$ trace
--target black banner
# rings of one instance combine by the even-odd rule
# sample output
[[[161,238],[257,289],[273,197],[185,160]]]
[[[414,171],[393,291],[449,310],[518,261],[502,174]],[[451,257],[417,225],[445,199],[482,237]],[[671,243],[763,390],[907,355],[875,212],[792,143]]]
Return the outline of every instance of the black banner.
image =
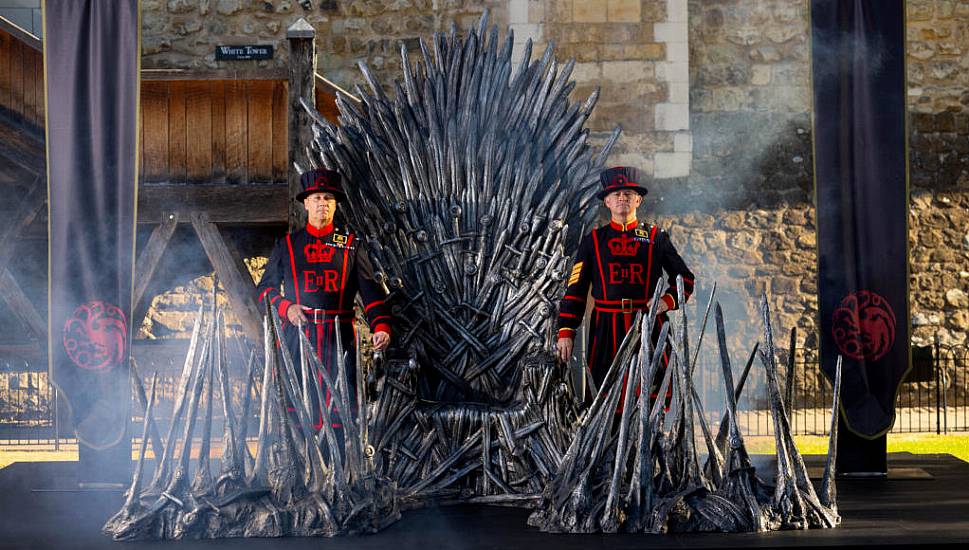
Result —
[[[97,450],[115,445],[124,437],[130,413],[129,352],[132,331],[137,328],[130,325],[136,207],[140,50],[140,16],[137,0],[44,0],[44,43],[49,215],[49,352],[51,377],[68,404],[78,440]]]
[[[821,367],[832,380],[838,354],[844,356],[842,414],[850,430],[870,439],[884,434],[893,424],[896,393],[909,365],[909,325],[907,210],[908,205],[905,85],[905,0],[811,0],[814,117],[815,178],[818,244]]]

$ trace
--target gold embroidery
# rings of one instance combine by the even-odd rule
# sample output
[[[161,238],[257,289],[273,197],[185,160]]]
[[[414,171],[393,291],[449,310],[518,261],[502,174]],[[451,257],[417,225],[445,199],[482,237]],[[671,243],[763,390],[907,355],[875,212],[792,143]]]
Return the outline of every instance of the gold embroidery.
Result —
[[[573,266],[571,274],[569,280],[568,285],[570,286],[578,281],[580,277],[583,265],[583,262],[578,262]]]

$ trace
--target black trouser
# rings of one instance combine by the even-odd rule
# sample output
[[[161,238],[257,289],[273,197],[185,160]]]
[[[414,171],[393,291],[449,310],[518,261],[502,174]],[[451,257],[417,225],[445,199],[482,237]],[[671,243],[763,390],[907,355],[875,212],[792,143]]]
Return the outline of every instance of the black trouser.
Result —
[[[333,317],[318,323],[310,321],[303,324],[302,329],[315,353],[335,384],[339,384],[340,376],[344,377],[350,401],[351,419],[355,418],[357,411],[356,387],[357,375],[355,344],[355,327],[352,317],[340,322],[340,337],[345,358],[343,371],[338,369],[336,338]],[[311,371],[310,376],[315,375],[322,390],[324,401],[330,412],[331,424],[342,445],[343,422],[350,419],[345,419],[339,403],[333,401],[335,397],[327,386],[321,373]],[[302,377],[300,367],[300,348],[299,337],[296,326],[287,325],[284,335],[287,347],[293,359],[299,386],[302,390]],[[323,426],[323,412],[314,390],[311,386],[309,394],[311,405],[313,429],[318,432]],[[290,412],[296,412],[291,407]]]
[[[635,317],[636,310],[626,311],[595,307],[590,315],[587,360],[596,387],[600,387],[604,378],[612,363],[623,340],[631,327]],[[667,367],[671,348],[667,343],[664,355],[651,387],[651,402],[655,399]],[[653,328],[651,338],[654,346],[658,340],[662,326],[669,321],[665,313],[658,316]],[[622,410],[624,396],[621,396],[618,411]],[[671,394],[668,389],[666,398],[668,404]],[[637,388],[637,396],[641,389]],[[626,384],[623,378],[622,385]]]

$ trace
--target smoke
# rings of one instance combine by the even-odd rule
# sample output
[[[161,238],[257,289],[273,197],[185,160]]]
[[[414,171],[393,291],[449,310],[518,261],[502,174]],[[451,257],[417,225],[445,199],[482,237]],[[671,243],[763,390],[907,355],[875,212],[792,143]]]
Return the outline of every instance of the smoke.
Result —
[[[831,89],[830,80],[843,78],[845,73],[853,73],[858,80],[872,81],[889,59],[890,49],[886,43],[884,36],[874,35],[870,37],[860,37],[858,29],[846,30],[813,30],[812,40],[813,76],[816,86]]]

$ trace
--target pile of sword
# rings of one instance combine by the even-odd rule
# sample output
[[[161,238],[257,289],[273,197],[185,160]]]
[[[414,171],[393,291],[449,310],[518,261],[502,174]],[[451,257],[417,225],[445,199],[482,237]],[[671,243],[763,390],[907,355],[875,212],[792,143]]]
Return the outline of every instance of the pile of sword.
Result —
[[[550,44],[542,56],[532,60],[530,39],[516,69],[512,62],[513,36],[510,29],[502,43],[496,25],[489,28],[487,11],[476,25],[461,36],[453,24],[449,33],[436,33],[428,46],[422,39],[417,62],[401,43],[402,79],[394,82],[392,98],[362,62],[360,66],[370,92],[356,87],[357,100],[339,94],[340,126],[331,124],[304,101],[304,106],[314,119],[314,138],[306,150],[311,163],[340,171],[346,177],[349,206],[345,211],[352,226],[365,236],[378,281],[385,286],[399,332],[398,344],[415,352],[420,370],[420,395],[433,400],[501,402],[513,397],[516,365],[527,354],[552,345],[556,305],[569,265],[563,250],[572,249],[597,212],[592,206],[602,165],[619,134],[618,127],[599,151],[588,144],[589,130],[584,127],[598,98],[597,90],[583,104],[571,104],[573,60],[559,66]]]
[[[781,396],[768,301],[763,299],[764,336],[762,345],[755,346],[736,387],[726,341],[724,321],[719,302],[714,308],[726,407],[716,435],[711,434],[692,376],[697,354],[691,356],[686,309],[680,309],[677,338],[671,337],[671,321],[662,325],[657,342],[651,340],[656,317],[652,314],[662,291],[658,287],[648,311],[640,317],[623,341],[591,407],[584,413],[575,437],[554,479],[546,488],[529,524],[545,531],[577,533],[604,532],[754,532],[783,529],[831,528],[839,524],[834,483],[838,404],[841,380],[841,359],[837,365],[828,456],[820,491],[815,490],[791,434],[789,407]],[[737,403],[756,355],[765,369],[776,447],[776,473],[772,485],[759,478],[748,455],[737,419]],[[695,347],[698,352],[716,291],[712,292]],[[653,401],[647,388],[655,388],[656,379],[661,379]],[[682,281],[678,281],[679,303],[684,303]],[[664,373],[662,367],[664,352],[671,352]]]
[[[314,353],[303,353],[297,366],[282,340],[280,320],[273,309],[264,322],[264,362],[259,369],[255,354],[250,354],[242,412],[233,410],[225,347],[224,315],[216,313],[204,329],[200,310],[182,370],[172,418],[163,442],[154,419],[157,373],[143,402],[145,408],[143,431],[135,472],[123,506],[103,527],[103,532],[117,540],[244,537],[323,536],[375,532],[400,518],[394,482],[375,473],[368,438],[366,414],[343,420],[344,440],[332,428],[331,405],[342,411],[351,411],[354,390],[366,408],[366,391],[349,387],[345,359],[337,333],[338,359],[335,372],[325,370]],[[211,471],[213,408],[216,387],[221,397],[224,424],[217,477]],[[258,434],[254,452],[247,443],[247,426],[258,389]],[[154,475],[145,482],[146,450],[150,441],[155,458]],[[315,409],[323,416],[322,430],[314,431]],[[302,349],[313,349],[299,330]],[[136,380],[136,393],[144,394],[140,380]],[[317,410],[316,402],[329,404]],[[332,400],[322,399],[326,391]]]
[[[416,399],[414,365],[389,362],[384,375],[378,381],[378,397],[372,405],[373,429],[377,471],[397,481],[402,508],[421,506],[430,501],[440,504],[455,502],[533,506],[548,480],[557,469],[570,442],[579,408],[572,398],[573,393],[564,380],[565,373],[551,355],[527,356],[521,363],[521,379],[517,385],[518,392],[512,402],[497,406],[479,403],[420,402]]]

